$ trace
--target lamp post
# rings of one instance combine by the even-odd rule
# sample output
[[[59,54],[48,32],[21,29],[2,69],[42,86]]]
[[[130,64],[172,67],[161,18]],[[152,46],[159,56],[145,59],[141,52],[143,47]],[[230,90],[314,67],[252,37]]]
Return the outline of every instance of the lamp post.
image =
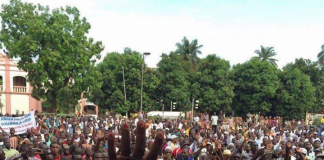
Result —
[[[140,109],[140,115],[142,120],[143,118],[142,112],[143,102],[143,85],[144,77],[143,79],[144,73],[145,60],[145,56],[147,56],[151,54],[152,53],[146,52],[145,51],[142,55],[143,57],[142,72],[141,88],[141,94]]]
[[[162,105],[163,118],[164,119],[165,118],[164,113],[164,104],[162,99],[160,102]]]

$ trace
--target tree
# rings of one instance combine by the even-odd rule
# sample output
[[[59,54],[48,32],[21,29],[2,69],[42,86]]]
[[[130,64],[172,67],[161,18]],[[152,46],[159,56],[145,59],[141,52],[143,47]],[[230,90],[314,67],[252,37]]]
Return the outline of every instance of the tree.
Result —
[[[197,55],[202,53],[201,52],[200,49],[204,46],[202,45],[198,45],[198,40],[196,39],[190,42],[189,41],[185,36],[182,40],[182,43],[176,43],[176,46],[177,48],[176,52],[182,55],[183,59],[187,61],[191,59],[192,67],[193,72],[196,68],[196,64],[197,65],[200,59],[199,58]]]
[[[188,73],[187,73],[182,65],[182,59],[181,55],[175,52],[171,52],[168,56],[167,54],[162,54],[162,58],[161,60],[158,64],[158,74],[160,81],[159,90],[160,88],[160,96],[163,101],[166,105],[167,106],[171,105],[171,101],[173,102],[177,102],[177,109],[181,110],[182,111],[188,111],[191,109],[190,102],[190,97],[189,88],[190,84],[187,79]]]
[[[266,61],[275,66],[277,66],[276,62],[277,60],[271,57],[274,57],[276,54],[276,52],[275,52],[273,47],[263,47],[261,44],[261,50],[256,50],[255,53],[259,55],[257,57],[253,57],[253,58],[257,58],[261,60],[262,61]]]
[[[318,61],[321,66],[324,66],[324,45],[322,45],[322,51],[317,55]]]
[[[238,115],[245,115],[250,112],[251,113],[256,113],[261,112],[261,114],[267,114],[270,110],[272,106],[272,100],[275,96],[279,83],[277,72],[278,72],[277,68],[267,62],[256,59],[251,59],[250,61],[234,66],[233,71],[233,77],[235,85],[234,91],[235,97],[233,103],[233,107]]]
[[[311,80],[310,82],[310,77],[302,73],[298,68],[291,69],[287,67],[279,74],[280,80],[280,88],[278,89],[277,100],[279,104],[275,107],[276,114],[282,116],[286,119],[301,119],[305,117],[305,113],[311,109],[315,104],[316,99],[315,96],[315,89],[312,85]]]
[[[144,76],[143,95],[143,109],[144,111],[161,110],[161,107],[159,99],[160,99],[160,91],[159,93],[160,80],[158,76],[158,70],[154,68],[146,68]]]
[[[3,5],[0,15],[2,19],[2,29],[0,33],[0,41],[6,49],[6,52],[10,58],[14,57],[19,58],[18,67],[24,71],[28,72],[27,79],[33,87],[32,96],[38,100],[42,99],[51,102],[51,107],[56,109],[58,102],[64,102],[60,98],[63,93],[69,89],[70,99],[67,103],[59,104],[62,108],[69,104],[76,103],[80,97],[81,93],[89,89],[88,85],[97,83],[96,79],[101,75],[97,72],[91,72],[95,63],[96,59],[100,57],[100,53],[103,49],[102,42],[95,42],[92,38],[88,38],[86,35],[91,27],[85,18],[80,17],[79,9],[75,8],[69,7],[50,10],[48,7],[44,7],[40,5],[34,5],[30,3],[24,3],[19,0],[11,0],[9,4]],[[89,76],[90,71],[93,75]]]
[[[234,98],[234,85],[233,81],[230,76],[230,69],[231,67],[229,62],[214,55],[208,55],[207,57],[201,60],[198,66],[198,71],[197,76],[200,78],[197,78],[199,84],[199,88],[198,95],[199,93],[200,106],[203,106],[202,110],[207,111],[230,111],[230,107],[232,103],[232,99]]]
[[[123,53],[112,52],[107,54],[103,61],[96,66],[96,70],[97,70],[102,74],[103,84],[100,88],[94,91],[90,99],[101,107],[116,111],[120,113],[135,112],[140,111],[141,81],[141,75],[143,60],[141,54],[128,48],[126,48]],[[156,101],[151,99],[154,95],[157,86],[159,82],[157,78],[153,75],[152,71],[145,71],[144,77],[143,106],[143,110],[154,107]],[[126,98],[127,100],[125,104],[125,98],[123,78],[123,67],[124,71],[126,94]]]
[[[318,62],[312,62],[311,60],[307,59],[299,58],[301,59],[295,59],[295,61],[296,62],[287,64],[283,69],[285,70],[289,70],[291,71],[297,68],[298,69],[304,74],[309,76],[312,84],[315,87],[316,91],[315,95],[316,99],[315,105],[312,109],[311,111],[316,113],[320,108],[321,110],[324,96],[323,92],[324,90],[323,83],[324,85],[324,71],[322,67],[320,66]]]

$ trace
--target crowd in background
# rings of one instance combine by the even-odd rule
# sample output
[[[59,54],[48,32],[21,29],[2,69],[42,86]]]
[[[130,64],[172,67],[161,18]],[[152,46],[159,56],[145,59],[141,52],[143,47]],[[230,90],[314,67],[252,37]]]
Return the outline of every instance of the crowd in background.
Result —
[[[270,159],[289,160],[324,159],[323,151],[324,147],[324,133],[322,129],[306,123],[302,120],[283,121],[281,117],[273,117],[261,116],[260,114],[252,115],[244,119],[239,117],[225,116],[222,112],[216,113],[211,114],[203,113],[196,113],[193,118],[178,117],[177,119],[164,119],[160,117],[147,118],[145,115],[143,120],[137,116],[132,118],[118,117],[113,113],[102,117],[84,116],[63,116],[40,114],[35,114],[36,123],[36,127],[28,129],[26,133],[19,135],[15,134],[15,129],[11,128],[9,132],[4,131],[0,125],[0,160],[8,159],[13,160],[33,160],[37,159],[52,160],[72,160],[84,159],[88,160],[123,159],[132,159],[191,160],[195,159],[204,160],[225,160],[238,159],[255,160]]]

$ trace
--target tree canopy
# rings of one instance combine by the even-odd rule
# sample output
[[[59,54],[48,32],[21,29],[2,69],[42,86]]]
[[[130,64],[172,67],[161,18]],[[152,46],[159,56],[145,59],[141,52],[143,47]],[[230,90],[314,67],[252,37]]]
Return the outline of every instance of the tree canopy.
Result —
[[[321,49],[322,49],[318,54],[317,56],[319,64],[323,66],[324,66],[324,45],[322,45]]]
[[[235,85],[234,91],[235,95],[234,101],[232,106],[237,113],[238,114],[244,115],[248,113],[256,113],[261,112],[263,115],[269,112],[272,106],[271,100],[275,97],[276,91],[279,85],[278,75],[277,72],[278,72],[277,68],[267,62],[256,59],[253,59],[245,63],[236,65],[233,69],[234,73],[233,74],[233,78]]]
[[[87,37],[91,26],[75,7],[62,7],[50,10],[50,8],[29,3],[24,3],[19,0],[11,0],[10,3],[2,6],[1,19],[0,44],[10,58],[19,58],[18,67],[28,73],[27,80],[33,87],[32,96],[39,100],[45,101],[47,105],[54,109],[64,112],[74,108],[80,98],[81,93],[100,107],[124,114],[139,111],[140,107],[143,59],[142,54],[127,47],[123,53],[114,52],[108,53],[100,63],[96,64],[96,60],[100,58],[100,54],[104,48],[101,42]],[[276,52],[273,47],[262,47],[254,52],[258,55],[243,63],[231,66],[229,62],[213,54],[199,59],[203,45],[199,44],[197,38],[191,41],[185,37],[180,42],[176,44],[176,49],[168,54],[163,53],[156,69],[145,66],[144,73],[143,104],[143,111],[160,110],[164,103],[165,110],[169,110],[172,102],[176,102],[176,110],[183,111],[190,111],[192,106],[192,99],[199,100],[199,111],[215,112],[223,110],[227,114],[234,110],[237,115],[242,115],[261,112],[262,115],[279,115],[288,118],[302,118],[306,111],[318,112],[323,104],[323,91],[324,75],[323,71],[324,57],[324,44],[316,62],[306,59],[296,59],[294,63],[287,64],[283,69],[277,68]]]
[[[276,61],[278,61],[272,57],[276,56],[276,52],[275,52],[273,47],[263,47],[261,44],[261,48],[260,50],[256,50],[255,53],[259,56],[253,58],[257,58],[261,60],[262,61],[266,61],[273,65],[277,67]]]
[[[324,80],[324,71],[323,69],[318,62],[314,62],[308,59],[298,58],[300,59],[296,59],[294,63],[289,63],[285,66],[282,68],[285,70],[294,71],[292,70],[297,69],[303,73],[303,74],[308,75],[313,86],[316,89],[315,94],[316,99],[314,107],[309,111],[315,112],[319,111],[321,109],[323,101],[324,96],[323,91],[324,93],[324,86],[323,88]]]
[[[315,96],[315,88],[310,81],[310,77],[303,73],[297,68],[292,68],[286,67],[280,74],[280,86],[278,90],[277,98],[279,104],[276,106],[274,111],[279,115],[284,117],[286,119],[301,119],[305,117],[305,113],[315,106],[316,99]]]
[[[162,58],[160,62],[158,64],[158,69],[157,69],[160,81],[160,86],[161,96],[160,96],[166,105],[170,104],[171,107],[171,101],[176,102],[177,102],[177,109],[184,110],[190,110],[190,97],[189,88],[190,84],[188,80],[187,79],[188,74],[185,70],[184,63],[181,63],[182,59],[181,60],[181,55],[175,52],[171,52],[168,56],[167,54],[162,54]]]
[[[234,84],[230,74],[231,71],[230,68],[231,67],[229,62],[214,55],[208,55],[206,58],[202,59],[198,66],[198,71],[197,76],[200,78],[197,78],[197,82],[199,85],[198,96],[201,103],[200,105],[203,111],[219,111],[221,110],[226,111],[231,111],[232,100],[234,97]]]
[[[19,58],[18,67],[28,73],[27,79],[33,87],[32,95],[34,98],[49,101],[54,109],[59,105],[63,108],[65,105],[76,104],[82,92],[88,89],[90,84],[95,85],[97,77],[100,77],[100,73],[92,72],[91,77],[88,73],[94,68],[96,58],[100,58],[100,53],[104,48],[101,42],[97,42],[90,38],[86,35],[91,27],[90,23],[87,22],[86,18],[81,17],[78,9],[73,7],[63,7],[51,10],[47,7],[36,5],[29,3],[24,3],[19,0],[11,0],[10,3],[2,6],[1,19],[2,28],[0,32],[0,41],[5,49],[10,59],[14,57]],[[70,95],[68,97],[62,96],[66,94]],[[67,97],[69,99],[67,104],[66,101]]]
[[[199,60],[198,54],[202,54],[201,53],[200,49],[204,46],[202,45],[198,45],[198,41],[199,40],[195,39],[190,42],[186,37],[184,37],[181,43],[176,43],[177,50],[175,51],[180,54],[184,60],[190,60],[192,65],[192,70],[195,70],[196,68],[197,63],[198,65],[200,58]]]

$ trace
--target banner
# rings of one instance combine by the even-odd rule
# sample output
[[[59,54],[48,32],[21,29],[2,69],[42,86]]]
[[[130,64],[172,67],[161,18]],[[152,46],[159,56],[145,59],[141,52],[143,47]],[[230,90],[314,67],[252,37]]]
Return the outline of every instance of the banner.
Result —
[[[21,117],[5,117],[7,116],[0,117],[0,125],[3,130],[9,134],[10,132],[10,128],[15,128],[15,134],[22,134],[26,133],[27,129],[32,128],[32,127],[36,128],[36,123],[34,113],[34,111],[32,111],[27,114]]]

